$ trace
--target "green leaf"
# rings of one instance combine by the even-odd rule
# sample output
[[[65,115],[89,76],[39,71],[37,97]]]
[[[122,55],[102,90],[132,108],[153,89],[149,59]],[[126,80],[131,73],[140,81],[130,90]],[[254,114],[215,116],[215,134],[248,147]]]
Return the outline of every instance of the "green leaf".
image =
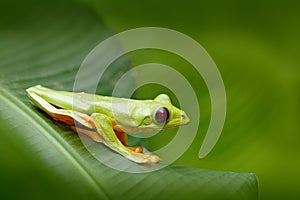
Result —
[[[55,89],[72,90],[77,70],[84,58],[93,47],[111,34],[93,11],[89,8],[76,2],[68,1],[37,1],[32,0],[24,2],[1,1],[0,6],[0,137],[0,172],[1,180],[0,199],[24,198],[35,199],[64,199],[68,198],[79,199],[186,199],[257,199],[257,181],[254,174],[247,173],[222,172],[175,166],[169,166],[154,172],[137,174],[121,172],[107,167],[92,156],[82,143],[79,137],[67,128],[49,118],[34,107],[26,96],[25,89],[36,84],[44,85]],[[101,81],[98,90],[101,94],[110,94],[115,81],[120,75],[128,70],[130,66],[127,58],[123,58],[114,62]],[[87,91],[91,88],[87,75],[87,80],[81,83],[82,88]],[[115,152],[106,151],[107,155]],[[133,167],[138,164],[130,163]],[[127,84],[134,84],[133,80]],[[98,144],[99,148],[106,148]]]

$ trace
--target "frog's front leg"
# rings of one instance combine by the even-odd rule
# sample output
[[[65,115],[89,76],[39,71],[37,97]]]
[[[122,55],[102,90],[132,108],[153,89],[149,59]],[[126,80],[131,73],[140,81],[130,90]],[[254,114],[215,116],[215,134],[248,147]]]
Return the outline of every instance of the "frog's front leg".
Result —
[[[71,126],[71,129],[75,132],[81,133],[89,137],[96,142],[104,143],[102,139],[96,131],[94,130],[87,129],[79,127],[73,126]],[[121,143],[129,149],[135,152],[139,153],[143,152],[143,148],[141,146],[137,146],[129,147],[125,138],[125,133],[115,132],[117,133],[115,133],[117,137],[121,142]]]
[[[160,160],[159,156],[140,153],[138,153],[130,149],[123,145],[116,135],[113,129],[113,127],[112,120],[105,115],[99,113],[95,113],[91,115],[91,116],[94,121],[94,124],[97,131],[102,137],[103,141],[104,144],[113,150],[117,152],[128,159],[137,163],[156,163]]]

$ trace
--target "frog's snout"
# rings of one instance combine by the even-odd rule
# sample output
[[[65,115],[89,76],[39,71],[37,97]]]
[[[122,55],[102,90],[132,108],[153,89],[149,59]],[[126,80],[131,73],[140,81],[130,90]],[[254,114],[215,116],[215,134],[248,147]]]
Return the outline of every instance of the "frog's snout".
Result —
[[[190,119],[184,111],[182,111],[181,114],[181,123],[182,125],[187,124],[190,122]]]

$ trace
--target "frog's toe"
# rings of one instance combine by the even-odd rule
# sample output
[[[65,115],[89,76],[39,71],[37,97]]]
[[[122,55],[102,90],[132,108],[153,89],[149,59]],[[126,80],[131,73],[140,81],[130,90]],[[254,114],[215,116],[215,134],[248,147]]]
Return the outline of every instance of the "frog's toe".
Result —
[[[152,163],[158,163],[161,159],[159,156],[153,155],[149,155],[149,161]]]
[[[143,148],[140,146],[136,146],[132,147],[126,147],[129,149],[137,153],[142,153],[143,152]]]

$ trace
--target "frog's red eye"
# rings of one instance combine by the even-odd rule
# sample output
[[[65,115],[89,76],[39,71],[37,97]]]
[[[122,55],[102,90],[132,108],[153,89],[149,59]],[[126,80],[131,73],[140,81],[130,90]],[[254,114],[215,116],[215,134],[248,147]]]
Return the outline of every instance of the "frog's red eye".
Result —
[[[161,107],[156,111],[155,116],[155,121],[160,124],[165,123],[167,121],[169,117],[169,113],[167,109],[163,107]]]

